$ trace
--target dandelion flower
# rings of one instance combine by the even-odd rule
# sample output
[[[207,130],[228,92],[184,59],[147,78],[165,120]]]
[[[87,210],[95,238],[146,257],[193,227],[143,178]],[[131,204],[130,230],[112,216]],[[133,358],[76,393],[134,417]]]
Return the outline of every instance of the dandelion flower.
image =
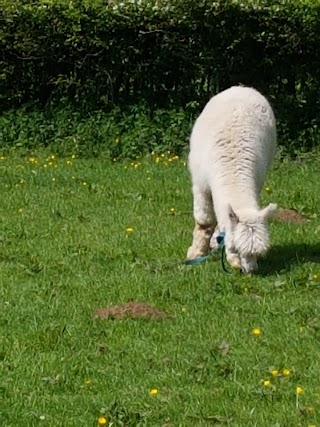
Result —
[[[73,163],[69,160],[67,160],[66,163],[67,165],[71,165]]]
[[[74,154],[72,154],[71,158],[74,159],[76,158],[76,155]]]
[[[88,185],[87,182],[83,182],[82,184],[83,186],[87,186]]]
[[[182,312],[186,312],[187,311],[186,307],[182,307],[181,310]]]
[[[271,372],[271,373],[273,376],[277,376],[279,373],[280,372],[276,369],[273,369]]]
[[[282,374],[283,372],[283,375],[288,377],[289,376],[291,375],[291,371],[288,369],[283,369]]]
[[[175,208],[170,208],[170,212],[175,212]]]
[[[158,390],[156,389],[151,389],[150,391],[150,395],[154,396],[158,394]]]
[[[270,188],[269,187],[265,187],[265,191],[268,192],[270,192]]]
[[[152,179],[149,177],[147,177],[148,182],[150,180]]]
[[[56,180],[56,178],[53,177],[52,180],[54,183]]]
[[[131,233],[135,230],[131,227],[129,227],[126,229],[127,233]]]
[[[298,386],[296,388],[296,394],[299,395],[303,394],[303,390],[304,391],[302,387]]]
[[[91,380],[89,379],[87,379],[86,381],[85,379],[85,383],[86,385],[90,385],[91,384]]]
[[[98,425],[102,427],[105,426],[106,426],[107,422],[107,419],[104,417],[102,416],[98,418]]]
[[[42,422],[43,421],[47,418],[43,415],[40,415],[39,418]]]
[[[318,279],[318,275],[316,274],[315,273],[312,277],[313,280],[317,280]]]
[[[4,156],[0,156],[0,160],[5,160],[5,157]]]
[[[20,213],[24,212],[23,211],[23,208],[19,208],[18,211]]]
[[[268,388],[271,384],[270,380],[264,380],[263,383],[264,387]]]
[[[257,336],[261,335],[261,329],[259,328],[255,328],[252,330],[252,334],[255,336]]]

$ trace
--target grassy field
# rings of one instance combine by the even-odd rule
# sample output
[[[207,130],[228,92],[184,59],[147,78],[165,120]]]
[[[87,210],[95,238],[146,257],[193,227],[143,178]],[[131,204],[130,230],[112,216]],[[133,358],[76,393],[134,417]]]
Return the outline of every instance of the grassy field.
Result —
[[[168,154],[130,163],[111,163],[103,159],[56,158],[51,152],[23,157],[16,155],[2,156],[0,162],[0,243],[0,343],[0,427],[47,426],[80,427],[97,426],[99,417],[106,417],[110,426],[186,427],[219,425],[234,426],[320,426],[320,278],[319,207],[320,157],[275,164],[262,195],[262,203],[277,202],[283,207],[299,209],[310,218],[305,224],[270,222],[273,247],[253,278],[234,272],[230,275],[223,273],[219,258],[197,266],[184,266],[183,261],[192,236],[192,203],[188,173],[184,162]],[[94,318],[95,310],[132,300],[145,303],[171,314],[169,318],[112,320]]]

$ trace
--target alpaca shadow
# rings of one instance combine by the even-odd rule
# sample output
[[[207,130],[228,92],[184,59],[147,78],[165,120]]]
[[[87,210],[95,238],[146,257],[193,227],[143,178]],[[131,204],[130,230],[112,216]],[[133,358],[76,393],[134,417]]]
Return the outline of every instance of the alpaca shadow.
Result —
[[[277,245],[273,246],[269,251],[266,257],[260,260],[257,275],[263,276],[267,276],[286,273],[292,266],[299,265],[310,262],[316,263],[320,263],[320,243],[313,244],[299,243],[300,244]]]

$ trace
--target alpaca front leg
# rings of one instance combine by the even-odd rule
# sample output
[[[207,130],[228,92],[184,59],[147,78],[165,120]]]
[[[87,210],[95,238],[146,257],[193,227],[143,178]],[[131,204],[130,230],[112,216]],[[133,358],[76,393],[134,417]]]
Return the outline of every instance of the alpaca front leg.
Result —
[[[195,225],[193,233],[193,239],[192,246],[188,248],[187,259],[192,259],[207,255],[209,250],[210,242],[216,223],[215,215],[214,214],[211,193],[208,191],[203,191],[203,189],[195,185],[193,187],[193,210],[195,222]]]
[[[220,229],[218,225],[215,228],[214,232],[210,240],[210,249],[214,251],[218,249],[220,245],[219,244],[217,239],[220,233]]]
[[[196,224],[193,233],[193,239],[192,246],[188,250],[187,255],[187,259],[194,259],[205,255],[208,253],[209,249],[210,240],[214,230],[214,227],[211,225],[201,225],[196,222]]]
[[[239,256],[237,253],[230,249],[226,248],[226,258],[229,264],[234,268],[241,269],[241,261]]]

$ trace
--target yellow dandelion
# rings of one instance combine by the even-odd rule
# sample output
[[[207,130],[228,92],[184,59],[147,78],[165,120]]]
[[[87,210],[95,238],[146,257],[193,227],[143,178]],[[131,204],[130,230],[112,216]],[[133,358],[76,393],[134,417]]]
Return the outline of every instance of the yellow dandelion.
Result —
[[[246,286],[244,289],[245,294],[246,293],[248,292],[248,288]]]
[[[116,144],[120,143],[119,142],[119,138],[116,138],[115,141]]]
[[[170,212],[175,212],[175,208],[170,208]]]
[[[271,372],[272,376],[278,376],[279,372],[277,369],[273,369]]]
[[[308,427],[316,427],[316,425],[314,424],[308,424]]]
[[[147,177],[147,180],[150,181],[152,179],[149,177]]]
[[[83,186],[87,186],[88,185],[87,182],[83,182],[82,184]]]
[[[48,163],[48,166],[52,166],[53,164],[50,160]]]
[[[137,169],[139,167],[139,163],[135,163],[137,164],[134,164],[134,168]]]
[[[55,155],[51,155],[51,159],[54,160],[55,159]]]
[[[106,426],[108,421],[107,420],[105,417],[102,416],[98,418],[98,425],[101,426]]]
[[[303,394],[304,391],[302,387],[298,386],[296,388],[296,394],[299,395]]]
[[[90,385],[91,384],[91,380],[89,379],[87,379],[86,381],[85,379],[85,383],[86,385]]]
[[[161,159],[159,158],[161,157],[156,157],[155,162],[158,163],[159,163]]]
[[[187,311],[186,307],[182,307],[181,310],[182,312],[186,312]]]
[[[269,187],[265,187],[265,191],[268,192],[270,192],[270,188]]]
[[[23,213],[23,208],[19,208],[18,211],[19,213]]]
[[[49,165],[45,164],[43,166],[44,168],[48,168],[46,167]]]
[[[52,178],[52,181],[55,182],[56,180],[56,178]]]
[[[129,227],[126,229],[127,233],[131,233],[135,230],[131,227]]]
[[[158,394],[158,390],[156,389],[151,389],[150,391],[150,395],[154,396]]]
[[[20,184],[24,184],[25,182],[22,178],[20,181]]]
[[[162,159],[164,156],[165,158],[165,154],[161,154]]]
[[[4,156],[0,156],[0,160],[5,160],[5,157]]]
[[[71,165],[73,163],[69,160],[67,160],[66,163],[67,165]]]
[[[71,158],[74,159],[76,158],[76,155],[74,154],[72,154]]]
[[[264,380],[263,383],[264,387],[268,388],[271,384],[270,380]]]
[[[75,180],[75,176],[72,176],[72,180]]]
[[[255,336],[257,336],[261,335],[261,329],[259,328],[255,328],[252,330],[252,334]]]
[[[288,369],[283,369],[282,374],[283,372],[283,375],[288,377],[289,376],[291,375],[291,371]]]
[[[316,274],[315,273],[312,277],[313,280],[317,280],[318,279],[318,275]]]

